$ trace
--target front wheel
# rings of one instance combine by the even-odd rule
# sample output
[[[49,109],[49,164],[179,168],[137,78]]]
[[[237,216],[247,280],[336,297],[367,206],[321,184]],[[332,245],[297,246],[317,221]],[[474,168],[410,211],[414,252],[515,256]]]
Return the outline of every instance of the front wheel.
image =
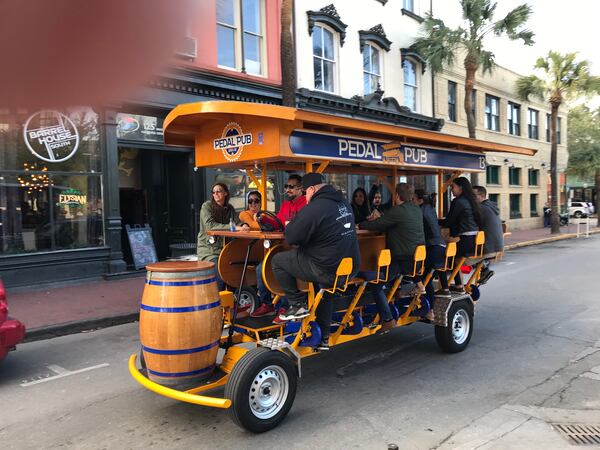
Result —
[[[461,301],[453,304],[448,313],[448,327],[435,326],[435,337],[438,344],[445,352],[452,353],[462,352],[469,345],[473,330],[473,313],[472,306],[465,301]]]
[[[574,216],[576,218],[581,218],[583,215],[581,211],[575,211]]]
[[[231,372],[225,388],[225,397],[233,401],[229,412],[233,420],[240,426],[254,433],[261,433],[276,427],[285,417],[291,408],[295,398],[297,383],[297,376],[294,364],[287,355],[279,351],[259,347],[248,352],[237,362]]]

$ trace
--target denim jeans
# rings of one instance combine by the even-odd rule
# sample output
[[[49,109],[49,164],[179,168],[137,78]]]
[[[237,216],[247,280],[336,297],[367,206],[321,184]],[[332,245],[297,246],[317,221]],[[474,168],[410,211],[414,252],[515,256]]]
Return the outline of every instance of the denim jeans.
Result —
[[[267,288],[262,277],[262,273],[263,261],[257,265],[256,269],[257,287],[257,291],[259,298],[259,305],[264,304],[270,305],[272,301],[271,293]],[[288,309],[289,305],[286,296],[281,296],[278,304],[278,308]]]

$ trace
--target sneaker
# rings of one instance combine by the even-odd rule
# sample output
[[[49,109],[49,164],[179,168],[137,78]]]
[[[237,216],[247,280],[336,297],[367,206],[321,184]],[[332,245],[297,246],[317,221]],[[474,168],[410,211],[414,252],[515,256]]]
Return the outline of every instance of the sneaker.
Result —
[[[464,294],[465,292],[464,288],[462,285],[458,286],[457,285],[453,285],[449,287],[449,291],[452,292],[456,293],[460,293]]]
[[[283,321],[297,320],[309,316],[309,311],[305,305],[299,304],[301,305],[293,305],[283,314],[279,315],[279,318]]]
[[[451,294],[449,289],[440,289],[434,293],[436,297],[447,298],[451,298]]]
[[[284,324],[286,322],[279,317],[282,315],[286,316],[285,315],[287,311],[285,308],[279,308],[279,309],[276,316],[273,320],[272,323],[278,325]]]
[[[328,337],[326,337],[321,340],[320,344],[315,347],[316,350],[323,351],[327,351],[330,349],[328,341]]]
[[[275,308],[271,305],[266,304],[262,303],[256,310],[250,314],[250,317],[256,318],[274,314],[275,312]]]
[[[486,284],[489,280],[494,274],[495,272],[489,269],[484,270],[486,271],[482,271],[482,273],[479,279],[478,283],[481,285]]]
[[[383,322],[381,327],[378,334],[383,335],[389,333],[396,325],[396,321],[392,319],[391,320],[385,321]]]

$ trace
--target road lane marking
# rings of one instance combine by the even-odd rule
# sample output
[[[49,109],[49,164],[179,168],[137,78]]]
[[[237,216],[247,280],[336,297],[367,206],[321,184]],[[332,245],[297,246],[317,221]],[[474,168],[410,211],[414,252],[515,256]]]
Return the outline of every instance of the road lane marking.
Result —
[[[109,363],[101,363],[103,364],[96,365],[73,371],[68,370],[56,365],[47,366],[48,369],[57,374],[46,378],[29,381],[24,382],[19,385],[22,387],[27,387],[49,381],[51,381],[69,376],[109,366]]]

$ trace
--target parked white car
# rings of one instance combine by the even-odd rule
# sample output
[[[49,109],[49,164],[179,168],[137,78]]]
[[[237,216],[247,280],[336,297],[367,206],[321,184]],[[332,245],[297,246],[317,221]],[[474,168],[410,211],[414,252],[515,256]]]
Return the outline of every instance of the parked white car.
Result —
[[[590,215],[595,213],[595,207],[593,202],[587,202],[588,208],[589,213]]]
[[[583,217],[587,217],[590,213],[589,208],[586,202],[571,202],[568,209],[569,213],[569,216],[579,218]]]

